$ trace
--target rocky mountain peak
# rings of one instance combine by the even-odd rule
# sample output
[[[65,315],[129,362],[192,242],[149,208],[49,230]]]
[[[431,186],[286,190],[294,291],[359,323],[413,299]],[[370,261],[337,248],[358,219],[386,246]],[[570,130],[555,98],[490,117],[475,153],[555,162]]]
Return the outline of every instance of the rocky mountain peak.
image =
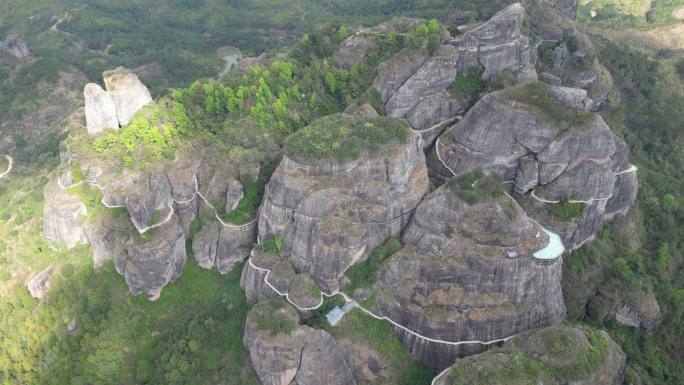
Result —
[[[106,92],[98,84],[90,83],[84,87],[85,111],[88,133],[93,136],[107,129],[117,130],[128,124],[134,115],[143,107],[152,101],[151,94],[135,73],[122,67],[113,70],[104,72],[103,76]]]

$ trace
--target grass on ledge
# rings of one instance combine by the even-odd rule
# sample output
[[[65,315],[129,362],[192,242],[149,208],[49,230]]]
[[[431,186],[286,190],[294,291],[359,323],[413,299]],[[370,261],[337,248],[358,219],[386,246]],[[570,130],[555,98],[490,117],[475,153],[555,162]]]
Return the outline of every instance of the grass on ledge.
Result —
[[[548,209],[553,216],[565,222],[569,221],[575,218],[578,218],[582,216],[584,212],[585,206],[583,203],[570,203],[567,197],[564,197],[557,203],[547,205]]]
[[[451,190],[455,194],[469,205],[473,205],[483,201],[487,201],[496,199],[504,195],[504,191],[501,176],[495,173],[485,174],[483,170],[480,168],[456,177],[453,177],[447,181],[447,185]]]
[[[322,118],[285,139],[285,151],[289,156],[300,159],[310,160],[334,158],[340,161],[354,160],[367,153],[373,154],[381,150],[383,146],[396,139],[403,143],[408,140],[410,129],[405,121],[388,117],[366,118],[337,114]]]
[[[530,105],[537,108],[550,118],[554,123],[559,125],[582,126],[589,120],[592,115],[591,113],[561,106],[556,103],[550,93],[548,86],[539,82],[533,82],[507,88],[502,92],[502,96],[508,99],[513,100]]]

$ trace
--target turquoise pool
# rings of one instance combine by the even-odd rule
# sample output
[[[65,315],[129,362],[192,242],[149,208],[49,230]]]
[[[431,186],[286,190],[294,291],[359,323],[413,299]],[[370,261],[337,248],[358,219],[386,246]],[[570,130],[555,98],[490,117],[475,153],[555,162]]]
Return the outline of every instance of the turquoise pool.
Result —
[[[546,247],[532,254],[536,259],[550,260],[555,259],[562,255],[565,250],[563,243],[559,235],[543,227],[542,226],[542,230],[549,236],[549,242]]]

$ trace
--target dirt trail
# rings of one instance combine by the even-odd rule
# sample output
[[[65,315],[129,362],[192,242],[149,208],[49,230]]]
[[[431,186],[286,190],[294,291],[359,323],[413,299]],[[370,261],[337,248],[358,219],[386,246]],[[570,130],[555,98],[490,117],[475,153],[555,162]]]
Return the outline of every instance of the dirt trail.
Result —
[[[8,162],[8,166],[7,170],[0,174],[0,179],[2,179],[4,177],[9,174],[13,167],[13,162],[14,162],[12,157],[8,155],[5,155],[5,159],[6,158]]]

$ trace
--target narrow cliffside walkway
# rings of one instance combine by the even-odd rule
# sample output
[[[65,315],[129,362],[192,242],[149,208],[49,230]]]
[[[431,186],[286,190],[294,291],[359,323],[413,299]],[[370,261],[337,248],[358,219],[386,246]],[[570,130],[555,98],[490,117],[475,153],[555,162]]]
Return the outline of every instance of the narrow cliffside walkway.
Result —
[[[197,176],[194,176],[195,191],[192,197],[185,201],[179,201],[173,198],[171,200],[166,207],[168,212],[164,219],[154,224],[147,226],[143,226],[139,224],[131,217],[131,221],[134,225],[139,234],[143,234],[150,230],[157,228],[165,224],[171,220],[175,211],[173,204],[184,205],[189,203],[196,199],[199,196],[206,205],[214,211],[214,215],[223,227],[241,230],[245,229],[249,229],[256,223],[257,219],[255,218],[244,224],[240,225],[231,224],[223,221],[218,214],[217,210],[199,191]],[[85,180],[72,184],[68,186],[64,186],[60,178],[57,178],[57,182],[60,188],[64,190],[81,186],[86,182]],[[111,209],[118,208],[125,208],[125,205],[114,205],[106,203],[103,195],[101,202],[104,206]],[[107,191],[96,182],[88,180],[87,183],[105,193]]]
[[[516,336],[518,334],[502,338],[489,341],[472,340],[470,341],[449,341],[427,337],[406,327],[387,317],[378,315],[358,304],[346,294],[338,290],[329,294],[321,292],[321,298],[319,304],[314,307],[301,307],[294,303],[289,297],[289,293],[280,291],[271,284],[268,280],[271,270],[259,267],[254,264],[250,258],[247,263],[253,268],[262,272],[266,272],[264,279],[264,283],[278,295],[285,298],[291,305],[300,311],[309,311],[318,309],[323,303],[325,298],[330,298],[338,295],[342,296],[347,303],[352,302],[356,304],[356,307],[366,314],[378,320],[386,321],[390,323],[394,326],[416,337],[429,342],[453,346],[473,344],[488,345],[504,342]]]
[[[6,158],[8,162],[8,166],[7,170],[0,174],[0,179],[1,179],[8,175],[11,171],[12,170],[14,161],[12,157],[8,155],[5,155],[5,159]]]

